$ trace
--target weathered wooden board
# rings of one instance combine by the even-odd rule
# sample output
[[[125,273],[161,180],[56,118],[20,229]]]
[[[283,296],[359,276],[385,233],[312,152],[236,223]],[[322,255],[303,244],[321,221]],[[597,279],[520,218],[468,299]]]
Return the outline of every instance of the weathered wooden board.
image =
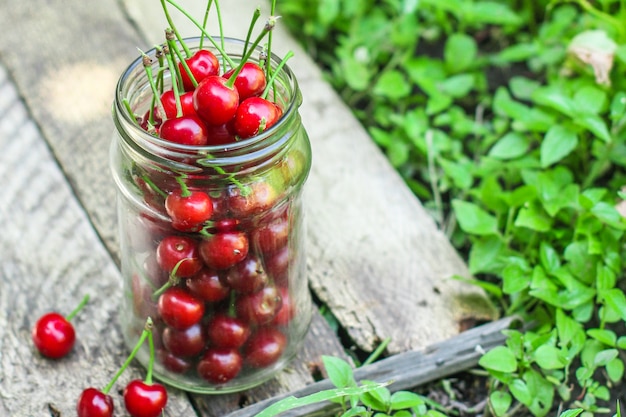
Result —
[[[0,416],[54,416],[55,409],[62,416],[75,415],[76,402],[82,390],[90,386],[104,388],[128,355],[118,328],[117,313],[121,292],[119,272],[90,223],[86,214],[77,201],[33,120],[20,100],[4,69],[0,65],[0,175],[3,185],[0,203],[0,319]],[[53,310],[67,315],[86,293],[91,296],[90,302],[74,320],[77,334],[77,342],[73,352],[66,358],[56,361],[43,358],[34,348],[30,336],[30,330],[40,315]],[[191,415],[193,410],[185,394],[171,389],[167,416]],[[132,366],[120,379],[112,394],[120,416],[123,408],[118,389],[131,379],[142,377],[144,371]]]
[[[455,275],[470,277],[466,266],[428,214],[337,95],[323,78],[317,66],[277,21],[272,50],[281,56],[291,49],[296,55],[288,62],[298,78],[304,99],[301,111],[303,122],[311,138],[313,150],[313,167],[307,188],[308,244],[311,285],[319,297],[328,305],[359,348],[370,351],[383,339],[390,337],[389,352],[396,353],[446,339],[461,331],[460,322],[464,319],[494,319],[494,311],[480,290],[451,278]],[[264,23],[270,9],[268,1],[228,0],[221,8],[225,36],[244,38],[254,9],[260,7]],[[126,0],[125,4],[129,14],[153,44],[161,42],[167,22],[161,9],[151,0]],[[200,31],[174,8],[168,7],[177,28],[184,36],[198,36]],[[194,16],[204,16],[205,2],[179,1]],[[214,13],[208,25],[211,34],[220,34]],[[280,15],[280,0],[276,12]]]

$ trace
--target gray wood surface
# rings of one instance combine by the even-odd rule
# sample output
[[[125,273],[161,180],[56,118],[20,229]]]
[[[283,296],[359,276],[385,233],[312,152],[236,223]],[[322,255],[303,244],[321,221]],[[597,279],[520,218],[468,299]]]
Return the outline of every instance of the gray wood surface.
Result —
[[[127,355],[116,323],[122,284],[118,269],[119,251],[115,213],[115,190],[108,168],[108,151],[113,130],[110,109],[115,84],[124,67],[137,56],[137,48],[146,49],[159,42],[165,27],[158,0],[101,0],[95,3],[72,0],[19,2],[0,0],[0,24],[3,29],[0,47],[0,169],[4,186],[0,207],[0,312],[0,415],[20,416],[39,415],[73,415],[77,395],[88,385],[104,386]],[[492,319],[495,315],[483,292],[449,278],[455,274],[470,276],[464,264],[412,194],[320,74],[316,66],[280,27],[274,35],[276,53],[292,50],[297,54],[290,63],[301,83],[304,99],[301,116],[312,140],[314,163],[306,192],[308,231],[308,269],[312,289],[331,309],[358,348],[371,351],[384,338],[391,337],[390,354],[424,347],[459,334],[463,319]],[[192,404],[202,416],[222,416],[245,405],[312,384],[311,370],[322,354],[343,355],[341,343],[323,319],[316,315],[304,349],[290,368],[268,384],[245,393],[214,397],[184,394],[172,389],[166,415],[193,415]],[[31,347],[29,331],[37,317],[50,309],[69,311],[87,291],[94,298],[76,320],[79,341],[73,355],[60,361],[43,360]],[[246,0],[231,0],[223,4],[225,27],[228,35],[241,37],[254,5]],[[193,12],[200,17],[205,2],[180,1]],[[120,383],[143,374],[141,369],[133,367]],[[186,28],[180,29],[197,34],[188,24]],[[113,393],[120,410],[119,394]],[[269,7],[261,3],[265,16]]]

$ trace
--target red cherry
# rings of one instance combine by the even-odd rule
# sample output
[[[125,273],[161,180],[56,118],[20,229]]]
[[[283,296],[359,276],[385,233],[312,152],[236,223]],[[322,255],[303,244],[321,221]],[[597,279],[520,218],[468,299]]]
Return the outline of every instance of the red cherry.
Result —
[[[211,348],[205,352],[202,358],[198,363],[197,367],[197,371],[200,376],[206,380],[212,383],[218,384],[227,382],[237,376],[243,365],[243,360],[239,352],[235,349]]]
[[[167,403],[167,391],[163,385],[156,383],[148,384],[140,380],[132,380],[125,388],[123,395],[125,407],[129,414],[133,417],[157,417],[161,415]]]
[[[169,326],[180,330],[188,328],[199,322],[202,318],[205,309],[203,301],[195,297],[185,290],[179,287],[171,287],[164,292],[159,298],[158,303],[158,310],[164,322]]]
[[[238,218],[245,218],[252,217],[253,215],[262,213],[269,210],[277,204],[278,194],[273,186],[268,181],[257,181],[248,185],[248,188],[244,194],[239,187],[234,187],[229,190],[228,203],[231,213]]]
[[[279,289],[281,296],[282,302],[282,306],[272,321],[272,324],[279,326],[284,326],[288,325],[295,315],[296,311],[296,307],[292,301],[288,289],[284,287],[280,287]]]
[[[219,232],[201,241],[199,247],[200,255],[207,266],[219,270],[228,268],[243,260],[248,255],[249,245],[248,239],[245,233],[233,231],[234,232]]]
[[[183,374],[189,370],[191,366],[191,362],[185,358],[178,357],[172,353],[164,349],[160,349],[157,353],[160,362],[168,371],[179,374]]]
[[[183,116],[169,119],[163,122],[159,131],[159,136],[163,139],[176,143],[184,145],[201,146],[205,146],[208,141],[207,131],[203,122],[196,116],[190,115],[192,116]]]
[[[225,284],[229,287],[241,293],[251,293],[259,291],[262,288],[269,282],[269,278],[260,259],[256,256],[250,255],[229,269],[223,278]]]
[[[276,362],[282,354],[287,343],[287,339],[285,335],[277,329],[272,327],[259,329],[255,334],[250,337],[245,349],[245,357],[246,363],[253,367],[260,368],[266,367]]]
[[[237,316],[248,323],[255,325],[260,325],[270,323],[278,313],[282,306],[282,299],[279,290],[274,286],[268,286],[255,293],[240,295],[235,304]]]
[[[287,245],[289,237],[289,224],[287,216],[281,216],[269,222],[264,223],[255,229],[252,233],[252,238],[260,250],[265,254],[270,254],[275,252]]]
[[[277,285],[284,285],[288,284],[289,273],[289,269],[291,258],[289,246],[285,246],[276,252],[265,256],[264,258],[266,270],[268,274]]]
[[[218,314],[211,319],[207,324],[207,331],[208,339],[212,346],[222,348],[229,348],[236,349],[243,346],[250,334],[250,330],[248,325],[239,319],[223,314]]]
[[[75,331],[73,326],[65,317],[55,311],[44,315],[38,320],[32,330],[32,339],[35,346],[41,354],[49,358],[58,359],[67,355],[73,347],[75,342]]]
[[[202,81],[194,91],[193,95],[194,107],[199,117],[208,124],[215,125],[223,125],[230,121],[234,116],[239,104],[239,96],[237,90],[233,87],[229,87],[226,79],[220,76],[208,76]]]
[[[177,267],[175,274],[178,277],[189,277],[194,275],[199,272],[202,267],[202,262],[199,256],[198,245],[196,241],[188,237],[182,236],[171,235],[162,239],[156,250],[157,262],[162,269],[170,273]]]
[[[162,338],[164,347],[175,356],[180,357],[191,357],[199,354],[204,349],[206,341],[203,329],[201,325],[197,323],[189,327],[181,330],[180,330],[169,327],[166,327],[163,332]]]
[[[210,219],[213,213],[213,203],[209,195],[202,191],[189,191],[188,195],[183,195],[182,189],[177,189],[170,193],[165,201],[165,205],[166,211],[172,220],[172,227],[177,230],[185,232],[194,232],[198,231],[203,227],[203,223]]]
[[[230,294],[230,289],[224,285],[216,271],[207,267],[205,267],[197,274],[186,280],[186,286],[190,293],[196,297],[208,302],[217,302],[226,298]]]
[[[163,108],[165,112],[165,117],[160,113],[160,119],[171,119],[177,117],[177,108],[175,94],[171,89],[164,92],[160,97]],[[181,116],[195,116],[197,115],[193,106],[193,93],[190,91],[180,95],[181,109]]]
[[[258,64],[251,62],[245,62],[243,65],[236,79],[234,84],[238,91],[239,95],[241,101],[249,97],[261,95],[266,86],[266,79],[265,72]],[[232,76],[236,69],[235,67],[224,74],[224,78],[228,79]]]
[[[83,390],[78,400],[76,409],[78,417],[112,417],[114,410],[114,403],[112,397],[94,388],[88,388]]]
[[[230,144],[236,142],[237,139],[234,133],[229,124],[213,125],[206,124],[208,140],[208,145],[225,145]]]
[[[197,83],[199,83],[208,76],[214,76],[218,75],[220,67],[218,59],[210,50],[197,50],[191,57],[185,59],[185,61]],[[179,63],[179,68],[183,82],[184,89],[189,92],[193,91],[195,87],[183,65]]]
[[[268,100],[258,97],[249,97],[241,102],[236,111],[234,118],[234,130],[237,136],[241,138],[250,138],[268,129],[278,121],[280,116],[276,105]]]

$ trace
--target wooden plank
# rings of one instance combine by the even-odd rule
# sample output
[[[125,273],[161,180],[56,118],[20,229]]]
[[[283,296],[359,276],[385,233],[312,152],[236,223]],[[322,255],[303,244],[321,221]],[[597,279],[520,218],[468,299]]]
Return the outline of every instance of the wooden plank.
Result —
[[[380,383],[390,383],[387,387],[392,393],[403,390],[410,390],[432,381],[447,377],[476,366],[481,356],[486,352],[504,343],[507,337],[501,332],[513,326],[520,327],[522,323],[518,317],[509,317],[468,330],[442,342],[420,349],[397,354],[354,370],[355,381],[371,380]],[[301,389],[260,402],[241,410],[232,413],[225,417],[252,417],[269,406],[287,397],[301,398],[325,390],[335,388],[330,380],[326,379]],[[280,417],[317,416],[327,416],[337,411],[337,405],[327,402],[321,402],[281,413]]]
[[[82,390],[90,385],[103,389],[129,354],[123,344],[117,321],[118,302],[122,297],[119,272],[90,223],[86,214],[77,201],[33,120],[29,116],[4,68],[0,64],[0,176],[3,182],[3,197],[0,201],[0,251],[2,258],[0,265],[0,349],[0,415],[9,416],[75,415],[76,402]],[[52,310],[67,315],[86,293],[91,296],[90,302],[73,321],[77,335],[76,347],[68,357],[56,361],[43,358],[35,349],[30,339],[30,330],[41,315]],[[185,394],[171,389],[167,416],[191,415],[193,410]],[[133,365],[120,379],[111,393],[121,416],[122,399],[118,392],[130,379],[143,377],[143,371]]]
[[[308,257],[311,284],[318,297],[328,305],[359,348],[370,352],[382,339],[391,338],[389,351],[395,353],[425,346],[430,343],[447,339],[463,330],[462,322],[467,319],[492,320],[496,313],[481,290],[453,279],[454,274],[469,278],[470,274],[462,260],[421,205],[351,113],[324,79],[316,65],[279,22],[273,37],[273,50],[282,56],[291,49],[296,55],[288,62],[299,80],[304,99],[301,111],[303,122],[311,138],[313,150],[313,167],[307,187]],[[267,1],[230,0],[221,7],[225,36],[244,38],[247,31],[249,18],[259,4],[265,20],[270,9]],[[148,39],[159,42],[167,25],[162,12],[151,0],[126,0],[125,4],[129,14]],[[198,29],[174,9],[170,8],[176,26],[184,36],[198,36]],[[204,16],[205,2],[180,1],[193,16]],[[214,13],[208,25],[212,34],[218,35]],[[280,0],[277,6],[280,15]]]

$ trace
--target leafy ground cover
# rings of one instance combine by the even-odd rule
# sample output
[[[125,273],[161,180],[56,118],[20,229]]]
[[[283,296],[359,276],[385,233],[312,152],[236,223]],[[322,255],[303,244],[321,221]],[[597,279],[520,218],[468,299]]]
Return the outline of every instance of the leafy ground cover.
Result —
[[[329,80],[467,261],[475,283],[488,291],[504,315],[520,314],[537,325],[527,332],[509,331],[506,345],[484,354],[475,373],[486,381],[485,401],[480,415],[554,415],[565,410],[587,416],[618,412],[624,380],[626,302],[623,268],[626,223],[620,211],[626,183],[626,9],[625,0],[512,0],[492,1],[470,0],[291,0],[279,6],[285,22],[325,72]],[[453,415],[471,415],[472,411],[438,409]],[[455,387],[444,381],[433,392],[446,385],[448,395]]]

